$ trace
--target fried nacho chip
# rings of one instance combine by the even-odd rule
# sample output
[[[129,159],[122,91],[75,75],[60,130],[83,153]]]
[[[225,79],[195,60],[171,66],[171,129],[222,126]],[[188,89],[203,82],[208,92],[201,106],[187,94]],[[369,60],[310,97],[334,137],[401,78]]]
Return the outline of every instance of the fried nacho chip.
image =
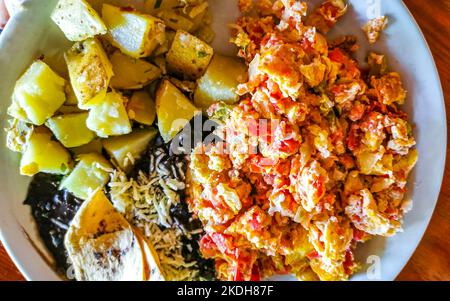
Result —
[[[112,205],[100,189],[91,198],[83,203],[72,222],[65,237],[65,246],[74,269],[76,280],[95,281],[116,281],[120,280],[135,281],[139,281],[146,280],[146,275],[144,271],[146,263],[140,243],[131,226],[126,220]]]

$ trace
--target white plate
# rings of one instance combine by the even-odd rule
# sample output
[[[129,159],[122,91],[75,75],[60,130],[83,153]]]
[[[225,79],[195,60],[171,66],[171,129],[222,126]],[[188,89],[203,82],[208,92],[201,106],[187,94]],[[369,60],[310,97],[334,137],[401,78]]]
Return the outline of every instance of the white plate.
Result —
[[[432,215],[439,194],[445,163],[447,136],[445,107],[441,85],[431,53],[416,23],[401,0],[381,0],[381,13],[389,16],[390,24],[380,40],[373,48],[377,51],[388,54],[391,68],[401,73],[409,93],[406,109],[415,125],[415,135],[417,139],[420,159],[410,179],[409,195],[414,201],[414,207],[406,216],[404,222],[404,232],[388,239],[376,239],[360,247],[357,254],[362,263],[371,263],[370,273],[366,273],[366,268],[351,279],[356,280],[364,280],[368,277],[384,280],[393,280],[403,268],[419,243]],[[0,37],[0,108],[2,127],[5,127],[6,112],[15,81],[32,61],[44,53],[48,62],[58,71],[65,72],[61,60],[61,51],[69,45],[48,16],[57,0],[25,0],[24,8],[11,21]],[[59,280],[58,276],[47,263],[51,259],[39,239],[28,207],[22,205],[27,189],[29,179],[18,174],[18,156],[4,148],[4,134],[1,130],[0,163],[2,167],[0,178],[0,234],[2,241],[13,260],[28,280]],[[352,7],[344,19],[331,34],[356,34],[362,47],[358,58],[363,58],[368,49],[365,38],[362,37],[360,28],[370,15],[376,12],[376,0],[351,0]],[[229,53],[234,50],[227,42],[228,32],[226,24],[232,22],[238,14],[234,0],[211,0],[214,17],[214,27],[219,34],[214,43],[216,50]]]

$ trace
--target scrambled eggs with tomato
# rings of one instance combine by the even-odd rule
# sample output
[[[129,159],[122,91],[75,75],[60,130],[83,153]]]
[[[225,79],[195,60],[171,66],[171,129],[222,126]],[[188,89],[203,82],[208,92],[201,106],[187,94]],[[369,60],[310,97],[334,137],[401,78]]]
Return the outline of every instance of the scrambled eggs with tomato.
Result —
[[[390,236],[400,231],[402,218],[410,204],[405,198],[407,179],[418,158],[413,135],[405,113],[399,108],[405,101],[407,95],[398,73],[388,71],[384,56],[372,53],[368,56],[369,69],[362,69],[352,57],[352,52],[358,48],[353,37],[344,37],[330,42],[324,36],[348,10],[343,0],[328,0],[307,16],[307,3],[292,0],[262,1],[239,1],[244,12],[256,9],[258,13],[242,16],[234,27],[235,33],[233,41],[239,48],[239,56],[247,62],[249,70],[249,81],[237,88],[242,100],[234,107],[212,106],[210,112],[221,110],[224,123],[216,133],[222,138],[222,142],[198,146],[191,156],[188,184],[188,201],[191,209],[203,222],[206,233],[200,243],[203,257],[215,259],[219,278],[225,280],[257,280],[276,274],[292,273],[302,280],[346,280],[359,268],[352,255],[358,243],[366,242],[374,236]]]

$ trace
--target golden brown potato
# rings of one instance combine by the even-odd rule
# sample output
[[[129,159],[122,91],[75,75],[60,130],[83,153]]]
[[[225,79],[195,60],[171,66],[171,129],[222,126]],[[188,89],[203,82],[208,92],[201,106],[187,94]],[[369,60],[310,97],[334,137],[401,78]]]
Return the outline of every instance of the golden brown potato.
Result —
[[[170,71],[189,79],[196,79],[203,75],[210,62],[213,55],[213,48],[201,40],[185,31],[177,31],[175,38],[169,51],[166,56],[168,66]]]
[[[149,126],[153,124],[156,118],[156,105],[154,101],[146,91],[137,91],[133,93],[133,94],[127,106],[127,110],[129,118],[138,122],[145,125],[149,125]]]
[[[77,147],[69,149],[74,156],[80,156],[78,155],[93,153],[102,154],[102,151],[103,147],[101,139],[98,138],[93,140],[87,144]]]
[[[52,133],[45,127],[38,127],[34,129],[25,146],[22,158],[20,164],[20,173],[23,175],[32,176],[40,172],[55,174],[66,174],[70,171],[72,164],[72,159],[69,152],[57,141],[52,140]]]
[[[75,196],[84,200],[88,199],[93,192],[102,187],[108,182],[110,173],[113,170],[111,165],[102,155],[95,153],[79,155],[78,159],[79,161],[73,171],[61,182],[60,187],[66,189]]]
[[[204,25],[206,26],[202,26],[193,34],[196,36],[201,40],[209,44],[211,44],[213,41],[216,35],[214,31],[209,25]]]
[[[159,13],[158,12],[158,17],[162,19],[168,28],[172,29],[173,30],[183,30],[189,32],[193,29],[195,24],[190,19],[183,16],[179,14],[172,10],[164,10]]]
[[[227,104],[234,104],[239,100],[239,96],[236,93],[236,89],[239,84],[247,81],[247,67],[237,59],[216,54],[215,54],[205,74],[199,79],[197,87],[194,94],[194,104],[198,107],[206,110],[213,104],[217,102],[223,102]]]
[[[54,72],[49,66],[42,61],[38,60],[33,63],[20,78],[15,85],[12,97],[12,103],[8,110],[8,114],[23,121],[30,122],[36,125],[43,125],[47,119],[52,116],[65,101],[66,97],[64,92],[65,80]]]
[[[89,39],[75,44],[70,50],[65,53],[65,57],[73,90],[78,100],[78,105],[80,108],[87,109],[93,104],[102,101],[106,94],[113,73],[112,66],[100,42],[96,39]]]
[[[106,138],[110,136],[115,136],[127,134],[131,132],[131,124],[125,108],[125,103],[127,99],[117,92],[109,92],[103,100],[103,101],[92,106],[89,112],[88,118],[86,123],[88,128],[96,133],[98,137]]]
[[[121,53],[120,51],[116,51],[110,58],[113,68],[114,75],[111,80],[110,87],[117,89],[139,89],[150,83],[161,76],[161,70],[153,64],[143,60],[133,58]]]
[[[185,127],[196,114],[200,112],[179,89],[174,86],[169,80],[165,80],[160,86],[157,92],[156,99],[156,109],[157,113],[159,130],[161,135],[166,143],[170,141],[179,131]]]
[[[163,44],[165,37],[165,25],[161,20],[151,16],[137,12],[132,9],[116,7],[105,3],[102,10],[102,17],[108,29],[108,33],[107,37],[112,44],[118,48],[124,53],[134,58],[140,58],[149,56],[157,46]]]
[[[86,0],[60,0],[59,1],[51,15],[52,20],[57,24],[64,33],[68,40],[78,42],[90,38],[92,38],[97,35],[105,34],[107,30],[105,25],[95,10],[90,5]]]
[[[129,172],[137,161],[147,149],[150,143],[156,136],[158,132],[154,127],[149,129],[139,129],[134,131],[130,134],[117,137],[114,137],[103,140],[103,147],[114,161],[124,172]]]
[[[175,31],[170,30],[166,30],[166,38],[163,44],[157,47],[153,53],[152,55],[153,57],[157,57],[162,55],[168,52],[172,44],[175,37]]]
[[[69,114],[57,116],[51,118],[47,120],[46,124],[48,128],[52,131],[55,136],[64,146],[68,148],[77,147],[88,143],[94,139],[96,134],[87,128],[86,124],[88,113],[84,111],[84,113]]]

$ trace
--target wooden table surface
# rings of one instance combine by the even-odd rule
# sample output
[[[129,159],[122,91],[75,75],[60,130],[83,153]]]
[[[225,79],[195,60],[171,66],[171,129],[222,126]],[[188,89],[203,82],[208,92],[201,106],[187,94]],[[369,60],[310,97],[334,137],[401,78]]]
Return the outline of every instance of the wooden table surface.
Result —
[[[440,197],[432,220],[421,243],[411,259],[399,276],[397,280],[450,280],[450,229],[449,225],[450,217],[450,152],[447,148],[447,153],[449,160],[445,170],[444,180]],[[450,121],[450,39],[450,0],[436,0],[432,1],[414,0],[404,0],[419,24],[424,33],[433,53],[440,74],[446,101],[446,106],[448,115],[447,119]],[[0,242],[0,280],[25,280],[12,262]]]

